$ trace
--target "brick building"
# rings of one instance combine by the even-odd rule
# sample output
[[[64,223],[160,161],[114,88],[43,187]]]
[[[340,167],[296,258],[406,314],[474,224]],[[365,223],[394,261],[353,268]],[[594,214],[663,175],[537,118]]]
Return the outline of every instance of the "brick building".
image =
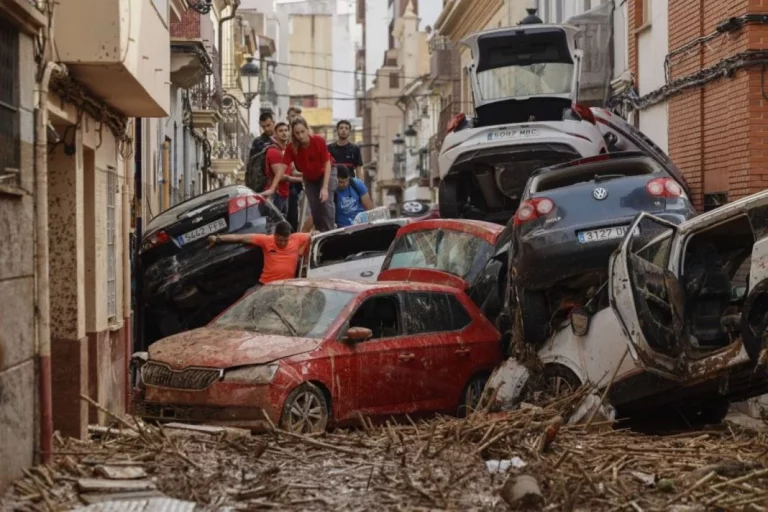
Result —
[[[768,13],[768,7],[756,0],[741,0],[730,2],[719,0],[678,0],[674,2],[647,0],[628,0],[629,63],[639,93],[637,121],[641,129],[652,135],[643,125],[643,118],[653,106],[667,104],[668,153],[684,172],[693,190],[695,205],[707,209],[764,189],[768,184],[768,93],[764,86],[765,66],[756,61],[766,60],[768,47],[768,24],[757,15]],[[658,32],[655,26],[664,24],[668,48],[661,68],[652,77],[642,71],[648,50],[643,47],[642,39],[648,31]],[[647,87],[649,81],[658,82],[659,87]]]

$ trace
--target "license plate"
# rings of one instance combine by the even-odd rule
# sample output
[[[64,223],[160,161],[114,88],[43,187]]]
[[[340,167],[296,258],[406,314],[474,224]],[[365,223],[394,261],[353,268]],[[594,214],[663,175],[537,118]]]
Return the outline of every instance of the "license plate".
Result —
[[[578,240],[582,244],[607,240],[618,239],[623,238],[626,234],[630,226],[613,226],[615,227],[610,227],[592,230],[582,231],[577,233]],[[639,234],[639,229],[635,227],[634,234],[635,236]]]
[[[226,229],[227,225],[225,219],[220,219],[213,222],[181,235],[177,238],[179,245],[184,245],[222,230]]]
[[[539,130],[535,128],[522,128],[518,129],[501,130],[489,133],[487,137],[489,141],[535,136],[539,135]]]

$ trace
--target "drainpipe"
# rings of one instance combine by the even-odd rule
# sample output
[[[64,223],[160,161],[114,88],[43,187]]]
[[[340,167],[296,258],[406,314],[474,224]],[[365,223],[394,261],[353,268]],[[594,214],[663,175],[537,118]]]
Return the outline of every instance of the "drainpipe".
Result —
[[[232,8],[232,13],[228,16],[221,18],[218,24],[218,48],[221,53],[219,60],[219,75],[222,82],[222,88],[224,79],[223,74],[223,63],[224,59],[223,44],[223,24],[228,21],[235,18],[237,14],[237,10],[240,5],[240,0],[236,0]]]
[[[125,373],[124,383],[125,387],[125,414],[130,411],[131,386],[130,383],[130,361],[132,353],[132,345],[133,341],[132,330],[131,305],[131,262],[130,239],[130,209],[131,211],[130,195],[131,181],[129,171],[129,166],[125,165],[123,170],[124,174],[124,180],[122,186],[122,217],[123,233],[123,315],[124,323],[123,330],[124,334],[123,339],[124,343],[125,361],[124,367]]]
[[[49,248],[48,179],[48,164],[47,137],[48,116],[47,103],[50,79],[54,70],[61,72],[61,67],[54,62],[48,62],[43,71],[41,79],[36,85],[35,95],[37,100],[37,106],[35,110],[35,147],[34,162],[35,184],[36,268],[37,285],[36,289],[37,331],[39,367],[40,407],[40,449],[43,465],[52,462],[52,441],[53,427],[52,404],[51,350],[50,309]]]

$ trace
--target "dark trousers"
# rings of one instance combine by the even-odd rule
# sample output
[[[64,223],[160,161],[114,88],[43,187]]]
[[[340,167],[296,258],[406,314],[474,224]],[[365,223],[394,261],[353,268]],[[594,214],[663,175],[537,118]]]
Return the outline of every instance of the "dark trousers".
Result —
[[[299,214],[299,207],[303,186],[297,183],[291,183],[289,195],[286,220],[291,224],[293,232],[298,232],[300,229],[298,216]]]

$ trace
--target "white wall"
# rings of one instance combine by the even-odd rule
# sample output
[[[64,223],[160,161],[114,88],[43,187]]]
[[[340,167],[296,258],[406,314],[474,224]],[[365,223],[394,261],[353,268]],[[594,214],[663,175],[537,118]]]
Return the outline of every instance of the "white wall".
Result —
[[[376,71],[382,66],[385,52],[388,48],[389,42],[389,36],[388,32],[390,19],[388,6],[386,1],[382,0],[366,0],[366,29],[364,45],[366,53],[366,76],[365,91],[373,87],[373,81],[376,75]]]
[[[664,65],[664,59],[668,52],[668,9],[666,0],[652,0],[651,12],[652,16],[651,25],[638,34],[638,92],[641,97],[665,84]],[[639,116],[639,129],[648,136],[662,149],[666,152],[668,151],[668,114],[667,103],[663,102],[641,112]]]

